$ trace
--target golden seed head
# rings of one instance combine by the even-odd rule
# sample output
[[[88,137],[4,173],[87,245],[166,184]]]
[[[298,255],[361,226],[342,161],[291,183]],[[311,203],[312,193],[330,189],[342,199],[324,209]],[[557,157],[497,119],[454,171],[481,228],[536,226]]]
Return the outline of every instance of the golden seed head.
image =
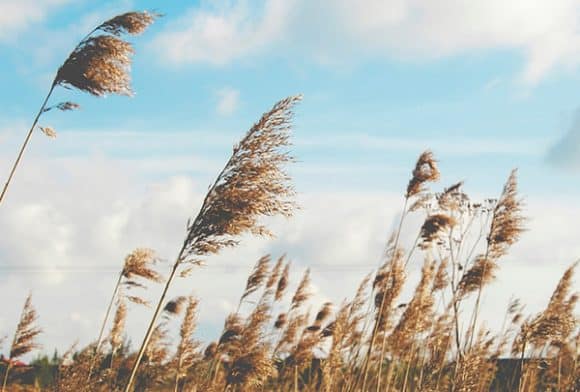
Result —
[[[424,184],[427,182],[435,182],[439,180],[440,174],[437,167],[436,161],[431,151],[425,151],[420,156],[412,173],[412,177],[407,187],[406,197],[410,197],[419,194],[425,190]]]
[[[97,29],[118,36],[124,33],[127,33],[133,35],[137,35],[142,33],[161,15],[156,13],[150,13],[146,11],[142,12],[129,12],[116,16],[100,25]]]

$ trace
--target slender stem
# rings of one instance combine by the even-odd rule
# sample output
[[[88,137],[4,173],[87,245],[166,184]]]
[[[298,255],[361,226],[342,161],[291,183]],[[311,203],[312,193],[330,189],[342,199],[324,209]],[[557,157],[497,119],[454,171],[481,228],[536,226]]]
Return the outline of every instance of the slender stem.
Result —
[[[473,313],[472,323],[469,332],[470,333],[469,340],[469,349],[473,345],[473,341],[475,333],[481,298],[485,275],[487,266],[487,262],[489,255],[489,247],[488,245],[485,255],[485,260],[484,258],[485,263],[482,270],[481,279],[479,283],[478,292],[474,308]],[[467,339],[466,342],[467,345]]]
[[[3,381],[2,390],[0,391],[4,392],[5,390],[6,384],[7,386],[8,375],[11,368],[11,361],[9,358],[9,362],[6,368],[6,369]]]
[[[407,363],[403,381],[402,392],[405,392],[407,388],[407,384],[409,376],[411,366],[412,362],[414,359],[414,342],[413,341],[413,345],[410,352],[409,357],[408,363]]]
[[[17,168],[22,158],[24,152],[29,142],[33,132],[37,124],[40,117],[44,112],[47,103],[53,91],[56,86],[55,82],[53,82],[49,91],[33,122],[31,127],[28,132],[23,144],[20,149],[17,157],[12,167],[7,180],[0,194],[0,204],[1,204]]]
[[[393,378],[393,374],[395,370],[396,363],[395,363],[394,359],[390,359],[392,360],[390,361],[387,368],[386,383],[385,391],[390,391],[392,378]]]
[[[453,249],[453,228],[451,228],[449,238],[450,253],[452,270],[451,291],[452,289],[452,300],[454,319],[455,341],[458,356],[459,358],[462,354],[460,342],[459,330],[458,311],[459,313],[457,295],[456,267],[456,258]],[[460,244],[464,243],[462,241]],[[456,256],[459,257],[459,254]]]
[[[110,314],[111,309],[118,291],[123,275],[123,273],[121,272],[118,279],[105,314],[104,320],[103,320],[97,341],[89,369],[87,378],[87,382],[89,381],[95,364],[102,341],[102,339],[108,318]]]
[[[518,388],[519,391],[523,391],[523,386],[525,378],[524,375],[524,359],[526,346],[527,340],[524,340],[522,347],[522,350],[520,358],[520,378]]]
[[[179,376],[179,372],[180,370],[178,366],[178,370],[177,368],[175,379],[174,392],[178,392]]]
[[[149,325],[131,372],[131,375],[125,389],[125,392],[129,392],[137,372],[139,365],[154,329],[154,326],[160,314],[162,305],[168,290],[175,276],[177,269],[183,261],[185,252],[188,245],[194,243],[195,235],[192,233],[198,220],[204,213],[210,196],[226,172],[235,155],[235,151],[219,174],[207,193],[203,201],[199,212],[191,225],[188,224],[188,233],[180,251],[172,268],[170,275],[167,280],[151,321]]]
[[[138,368],[150,339],[154,329],[155,324],[160,314],[168,289],[174,278],[177,270],[182,261],[182,257],[186,247],[187,241],[185,241],[173,266],[157,305],[154,313],[140,348],[134,363],[129,380],[125,388],[125,392],[129,392],[134,381]]]
[[[298,392],[298,368],[295,364],[294,369],[294,392]]]
[[[471,347],[473,343],[473,338],[474,338],[478,315],[485,275],[489,256],[490,247],[491,245],[488,237],[486,249],[484,257],[484,264],[481,276],[481,279],[479,283],[478,292],[475,305],[473,310],[472,323],[469,332],[471,334],[469,337],[469,347]],[[492,215],[490,228],[488,233],[492,233],[494,231],[495,219],[495,209]],[[466,345],[467,345],[467,340],[465,341]]]

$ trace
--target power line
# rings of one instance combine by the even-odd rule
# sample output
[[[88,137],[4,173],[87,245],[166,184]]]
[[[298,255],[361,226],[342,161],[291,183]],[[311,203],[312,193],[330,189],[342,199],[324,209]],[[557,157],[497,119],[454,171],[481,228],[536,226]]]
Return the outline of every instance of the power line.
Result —
[[[17,266],[13,265],[11,266],[0,266],[0,273],[4,272],[15,273],[36,273],[56,271],[71,272],[91,272],[114,273],[120,272],[119,266],[105,265],[82,265],[78,266],[74,265],[23,265]],[[315,264],[313,265],[303,265],[303,267],[307,267],[313,270],[328,272],[342,272],[366,270],[373,270],[377,265],[365,264],[353,264],[327,265]],[[209,264],[200,267],[204,272],[221,273],[231,271],[249,270],[251,266],[228,264]]]

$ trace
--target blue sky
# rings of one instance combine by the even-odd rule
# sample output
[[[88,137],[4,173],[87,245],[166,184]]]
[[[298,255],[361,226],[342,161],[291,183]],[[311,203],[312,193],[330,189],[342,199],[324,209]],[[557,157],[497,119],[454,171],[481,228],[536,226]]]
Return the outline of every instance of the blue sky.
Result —
[[[29,119],[40,102],[52,75],[82,32],[104,17],[129,8],[155,9],[166,14],[145,35],[134,40],[137,52],[133,69],[134,98],[112,97],[102,100],[60,88],[53,101],[68,99],[80,102],[84,110],[74,113],[51,113],[43,120],[60,131],[80,133],[123,128],[150,136],[195,131],[211,138],[219,136],[219,143],[196,143],[195,151],[219,160],[226,157],[229,147],[252,122],[278,99],[300,91],[306,97],[298,112],[295,151],[306,173],[309,167],[361,167],[356,185],[375,186],[376,175],[395,166],[402,169],[397,182],[389,180],[386,171],[380,189],[402,186],[409,164],[423,148],[433,148],[450,177],[472,178],[473,185],[482,191],[497,188],[511,167],[520,167],[524,186],[534,192],[550,189],[573,191],[569,186],[574,174],[546,165],[546,153],[562,138],[571,125],[577,105],[578,75],[572,68],[548,70],[532,81],[521,81],[522,71],[527,65],[526,48],[505,49],[499,45],[483,49],[465,48],[449,55],[401,56],[383,49],[369,50],[354,60],[347,49],[324,63],[316,58],[315,48],[300,47],[300,42],[288,43],[288,51],[283,47],[285,38],[280,38],[281,45],[250,52],[216,64],[210,58],[197,60],[168,60],[160,42],[170,34],[183,33],[184,16],[205,13],[226,18],[238,10],[236,3],[204,2],[200,4],[184,2],[161,6],[155,2],[103,3],[84,1],[47,6],[41,19],[22,27],[1,41],[2,58],[0,82],[5,93],[0,96],[3,113],[2,122],[9,126],[12,119]],[[176,154],[173,148],[155,151],[109,146],[101,151],[107,155]],[[247,21],[239,22],[239,29],[255,20],[263,8],[247,10]],[[350,170],[346,176],[333,172],[331,184],[353,182]],[[225,93],[230,95],[230,105],[225,111],[217,108]],[[320,182],[304,174],[297,179],[309,187]],[[566,166],[575,166],[573,156],[558,162]],[[79,148],[61,153],[86,153]],[[59,143],[55,143],[51,152],[60,151]],[[217,58],[226,50],[214,49]]]
[[[426,147],[432,149],[440,161],[444,185],[465,178],[468,191],[484,196],[496,197],[511,168],[519,167],[521,191],[529,199],[535,233],[515,254],[532,259],[555,257],[562,267],[580,255],[567,229],[579,212],[572,202],[580,195],[580,120],[575,119],[579,103],[580,15],[577,1],[476,1],[463,6],[447,0],[435,4],[405,0],[312,2],[301,0],[166,2],[144,1],[107,2],[54,0],[0,1],[0,168],[7,174],[9,164],[56,71],[78,39],[103,20],[127,10],[154,10],[165,14],[144,35],[131,39],[136,48],[132,74],[135,97],[98,98],[59,88],[51,102],[70,100],[82,105],[77,112],[49,112],[40,123],[54,127],[59,135],[54,141],[36,133],[0,217],[13,234],[2,242],[0,253],[10,266],[16,258],[32,265],[73,264],[87,255],[75,243],[82,232],[92,238],[86,245],[94,253],[83,262],[113,264],[137,245],[151,246],[170,256],[187,216],[195,211],[195,202],[228,157],[232,145],[277,99],[303,92],[304,100],[297,109],[293,151],[299,162],[290,170],[311,217],[301,218],[285,234],[298,230],[315,235],[323,230],[315,225],[328,217],[349,232],[349,219],[368,230],[369,240],[329,233],[323,242],[331,246],[334,234],[353,243],[342,262],[371,265],[399,207],[398,201],[416,158]],[[261,242],[240,251],[249,267],[261,251],[295,246],[299,265],[308,265],[308,258],[320,257],[307,235],[271,245]],[[96,288],[100,294],[84,311],[71,301],[69,314],[86,340],[107,291],[109,276],[99,276]],[[56,293],[79,289],[73,275],[58,275],[37,284]],[[19,301],[29,287],[28,275],[6,274],[3,286]],[[529,251],[533,242],[560,243],[557,253]],[[332,197],[345,213],[326,211],[323,205]],[[535,277],[546,273],[548,260],[539,260]],[[156,219],[177,226],[167,231],[150,222]],[[31,249],[28,240],[47,245],[42,251]],[[48,344],[62,344],[66,336],[51,336]],[[549,224],[559,227],[549,235],[540,230]],[[35,222],[37,232],[30,232],[24,222]],[[7,318],[0,321],[0,330],[9,328]],[[217,324],[221,313],[204,321]],[[335,292],[330,281],[322,291]],[[67,210],[71,198],[76,201],[72,212]],[[542,295],[551,289],[552,282],[547,282]],[[372,213],[382,203],[386,211]],[[550,272],[554,281],[561,268]]]

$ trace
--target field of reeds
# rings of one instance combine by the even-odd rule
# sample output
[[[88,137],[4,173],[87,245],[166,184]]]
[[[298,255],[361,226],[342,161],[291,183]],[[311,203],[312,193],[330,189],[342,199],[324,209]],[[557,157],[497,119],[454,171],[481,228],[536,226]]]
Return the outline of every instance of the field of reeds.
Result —
[[[290,149],[293,111],[302,96],[291,96],[275,104],[241,138],[199,207],[191,206],[196,213],[187,221],[182,244],[167,274],[155,251],[146,248],[131,250],[120,267],[100,329],[95,331],[95,341],[84,348],[73,345],[63,354],[25,364],[19,359],[38,350],[37,339],[42,330],[30,295],[26,300],[14,335],[0,339],[2,391],[463,391],[580,391],[580,323],[575,310],[579,295],[574,289],[575,262],[564,272],[540,314],[525,314],[524,299],[506,300],[501,330],[488,330],[480,316],[480,305],[486,290],[499,272],[502,260],[527,228],[523,197],[518,193],[517,170],[510,171],[503,188],[489,199],[473,200],[463,190],[462,182],[439,186],[439,170],[434,153],[425,150],[410,169],[408,187],[401,192],[401,219],[387,242],[378,268],[361,277],[359,288],[346,300],[339,298],[311,311],[312,290],[309,269],[296,279],[289,256],[263,255],[249,274],[236,311],[227,316],[215,342],[203,342],[195,339],[200,299],[187,294],[171,299],[166,295],[176,279],[188,279],[195,288],[196,270],[212,262],[212,256],[224,249],[238,246],[242,235],[271,236],[266,217],[281,216],[290,218],[297,207],[292,182],[285,169],[293,160]],[[108,93],[130,94],[128,71],[131,46],[119,36],[140,33],[159,15],[144,13],[126,13],[101,24],[79,43],[60,69],[18,155],[0,199],[1,203],[42,113],[52,109],[75,110],[73,101],[46,106],[54,87],[65,86],[98,96]],[[138,311],[150,317],[136,346],[127,345],[126,320]],[[400,235],[412,215],[422,220],[413,244],[405,246]],[[411,269],[418,269],[422,272],[410,298],[401,299]],[[150,304],[141,295],[147,289],[160,295]],[[42,126],[43,133],[54,137],[54,130]],[[178,323],[178,331],[169,327]]]

